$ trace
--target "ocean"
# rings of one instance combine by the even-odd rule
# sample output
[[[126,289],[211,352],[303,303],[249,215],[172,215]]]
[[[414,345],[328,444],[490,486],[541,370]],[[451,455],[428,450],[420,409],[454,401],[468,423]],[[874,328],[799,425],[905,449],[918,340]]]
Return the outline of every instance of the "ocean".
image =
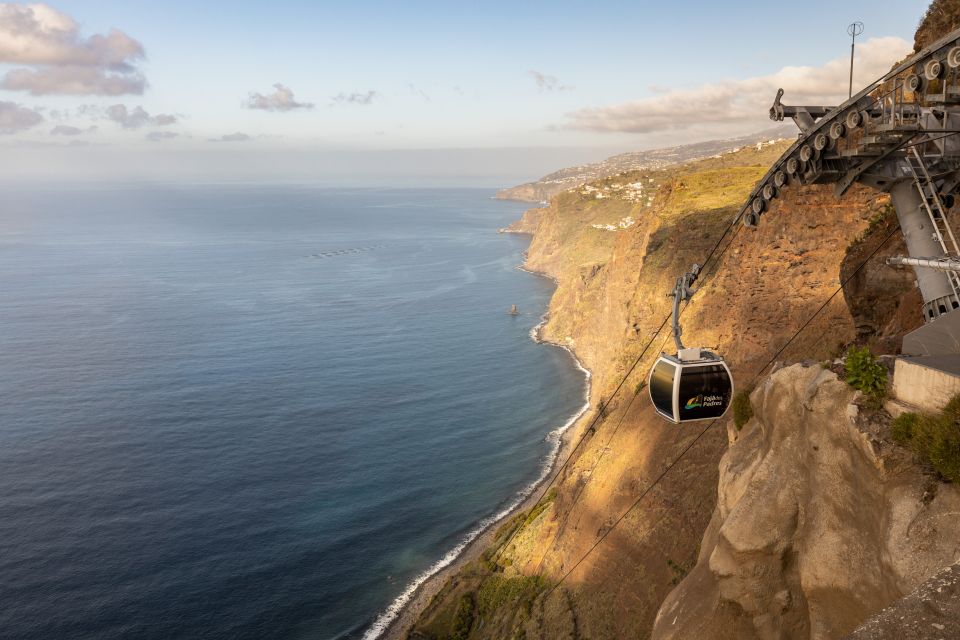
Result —
[[[517,269],[529,239],[496,231],[521,215],[525,205],[491,200],[489,191],[477,189],[329,189],[289,186],[100,185],[71,187],[7,186],[0,210],[0,633],[12,638],[374,638],[414,583],[452,557],[483,521],[513,504],[544,471],[560,430],[584,403],[585,376],[567,351],[530,340],[554,287],[549,280]]]

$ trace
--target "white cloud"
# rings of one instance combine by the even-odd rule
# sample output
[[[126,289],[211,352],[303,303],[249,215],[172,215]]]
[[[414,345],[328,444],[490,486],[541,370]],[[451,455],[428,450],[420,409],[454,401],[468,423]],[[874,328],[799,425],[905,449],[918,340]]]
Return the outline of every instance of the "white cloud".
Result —
[[[240,132],[235,132],[233,133],[224,135],[219,138],[211,139],[208,141],[213,142],[243,142],[251,140],[251,136],[247,134]]]
[[[535,70],[531,70],[526,73],[533,78],[538,88],[541,92],[548,91],[569,91],[575,89],[572,86],[561,83],[557,77],[539,72]]]
[[[365,92],[341,93],[331,98],[332,102],[338,104],[347,104],[368,105],[372,103],[375,98],[379,95],[376,91],[369,90]]]
[[[166,131],[157,131],[149,133],[144,137],[149,141],[154,142],[159,142],[172,139],[177,137],[180,135],[178,133]]]
[[[29,64],[96,66],[118,70],[130,70],[132,61],[143,58],[144,52],[141,44],[121,31],[114,29],[106,35],[96,34],[88,38],[81,38],[78,24],[70,17],[44,4],[21,5],[3,2],[0,6],[0,57],[4,62]]]
[[[33,95],[63,94],[68,95],[96,95],[113,96],[129,94],[142,94],[146,85],[145,77],[138,72],[119,74],[107,72],[103,69],[73,66],[43,67],[32,69],[21,68],[9,71],[0,82],[0,88],[12,91],[26,91]]]
[[[11,134],[20,132],[30,128],[42,122],[45,118],[37,111],[24,107],[12,102],[0,101],[0,134]]]
[[[0,88],[13,91],[27,91],[34,95],[57,94],[109,95],[142,94],[147,81],[135,66],[145,57],[143,46],[124,32],[114,29],[105,35],[97,34],[87,37],[81,36],[79,26],[74,19],[44,4],[27,4],[0,3],[0,63],[31,65],[31,68],[20,68],[9,71],[0,81]]]
[[[280,83],[273,84],[274,92],[266,95],[255,92],[251,92],[244,104],[245,108],[261,110],[284,112],[299,109],[311,109],[315,106],[311,103],[302,103],[295,100],[293,90]]]
[[[146,125],[150,125],[163,126],[173,124],[177,122],[177,117],[170,114],[159,114],[156,116],[152,116],[140,106],[130,109],[126,105],[120,104],[115,104],[106,108],[105,117],[119,124],[125,129],[137,129]]]
[[[849,58],[841,57],[818,67],[785,67],[770,75],[707,84],[693,89],[668,91],[656,96],[631,102],[600,107],[588,107],[567,114],[567,121],[561,128],[608,132],[651,133],[661,131],[736,125],[755,127],[765,120],[778,88],[785,88],[784,103],[789,104],[835,105],[846,99],[849,76]],[[912,45],[895,36],[868,40],[857,47],[855,78],[874,80],[889,71],[893,64],[912,50]]]
[[[74,136],[84,133],[83,129],[77,127],[66,125],[57,125],[50,132],[51,135]]]

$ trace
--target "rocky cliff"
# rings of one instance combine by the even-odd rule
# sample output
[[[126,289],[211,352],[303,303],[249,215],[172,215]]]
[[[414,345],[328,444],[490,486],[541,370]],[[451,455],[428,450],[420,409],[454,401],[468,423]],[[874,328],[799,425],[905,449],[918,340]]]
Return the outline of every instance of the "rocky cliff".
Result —
[[[543,503],[505,525],[494,545],[481,560],[469,564],[446,584],[409,633],[413,638],[593,638],[649,637],[660,603],[698,563],[702,537],[717,507],[718,466],[729,441],[723,423],[706,432],[640,502],[636,501],[694,439],[697,429],[672,426],[654,416],[642,387],[650,364],[668,336],[661,333],[616,396],[612,394],[670,310],[668,292],[677,276],[710,253],[748,191],[782,149],[767,146],[657,171],[627,172],[561,194],[526,217],[518,229],[534,233],[525,266],[552,275],[558,282],[543,337],[570,346],[593,372],[593,405],[606,404],[603,416],[592,415],[571,434],[573,442],[583,439]],[[868,242],[889,214],[885,196],[856,188],[839,202],[826,187],[787,188],[758,230],[736,228],[719,263],[708,265],[699,293],[683,316],[687,342],[718,348],[728,359],[739,385],[748,385],[756,372],[837,287],[841,269],[853,241]],[[858,323],[839,295],[781,356],[782,360],[833,357],[857,337]],[[890,313],[871,320],[888,327]],[[875,601],[878,607],[896,592],[886,592]]]
[[[917,51],[940,38],[946,34],[960,27],[960,0],[933,0],[924,14],[916,31],[914,47]]]
[[[885,640],[893,637],[899,640],[912,640],[960,638],[960,563],[949,566],[928,579],[905,597],[871,617],[848,636],[847,640]]]
[[[570,458],[541,502],[502,525],[489,550],[449,579],[410,630],[410,638],[708,638],[905,638],[957,638],[958,580],[960,490],[928,471],[890,437],[890,414],[865,405],[829,364],[855,341],[895,354],[903,334],[921,323],[912,273],[885,266],[885,257],[905,252],[887,197],[855,186],[839,201],[824,186],[786,187],[756,230],[735,230],[699,281],[700,291],[683,314],[685,342],[713,348],[726,355],[740,389],[749,389],[754,416],[739,431],[729,419],[709,428],[671,425],[654,416],[643,388],[648,368],[668,337],[657,332],[668,311],[667,293],[677,277],[710,252],[739,205],[784,145],[746,149],[695,162],[595,175],[549,192],[528,190],[534,199],[557,193],[545,207],[531,210],[509,230],[534,234],[525,265],[557,280],[543,337],[570,347],[593,372],[592,413],[572,430]],[[917,31],[918,49],[960,24],[959,0],[934,0]],[[794,339],[795,331],[829,299],[814,321]],[[790,340],[771,373],[763,367]],[[831,298],[840,281],[849,279],[842,296]]]
[[[960,557],[960,531],[953,525],[960,510],[960,489],[939,482],[916,465],[906,451],[890,441],[890,415],[858,406],[854,391],[833,372],[818,365],[795,365],[780,370],[765,379],[750,397],[756,414],[735,437],[720,462],[717,506],[702,541],[696,567],[662,603],[654,628],[654,639],[774,639],[839,638],[854,630],[860,623]]]

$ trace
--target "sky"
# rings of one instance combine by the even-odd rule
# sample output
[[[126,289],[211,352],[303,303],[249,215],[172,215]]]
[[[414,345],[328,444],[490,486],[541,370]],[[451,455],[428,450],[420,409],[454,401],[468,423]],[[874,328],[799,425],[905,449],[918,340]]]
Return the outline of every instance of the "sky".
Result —
[[[64,0],[47,4],[0,3],[0,175],[9,180],[56,180],[315,181],[332,184],[439,182],[497,185],[532,179],[552,170],[625,152],[750,133],[771,127],[766,112],[781,85],[785,104],[836,102],[846,96],[850,40],[845,26],[856,19],[866,26],[858,40],[855,85],[877,78],[911,49],[913,32],[927,4],[924,0],[898,2],[809,0],[801,11],[791,5],[749,0],[726,4],[704,1],[634,2],[442,2],[210,1]]]

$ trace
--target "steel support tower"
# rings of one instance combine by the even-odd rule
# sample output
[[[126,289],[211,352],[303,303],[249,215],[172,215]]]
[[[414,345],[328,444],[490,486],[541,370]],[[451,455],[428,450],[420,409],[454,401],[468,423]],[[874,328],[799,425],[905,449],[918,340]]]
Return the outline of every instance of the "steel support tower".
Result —
[[[772,120],[793,119],[800,130],[797,140],[774,164],[752,192],[736,217],[747,226],[756,227],[784,186],[832,183],[839,198],[856,182],[890,194],[911,259],[900,263],[914,268],[923,301],[924,326],[904,337],[903,352],[909,355],[960,354],[960,272],[942,268],[943,262],[960,260],[960,248],[947,219],[960,183],[960,29],[928,46],[838,106],[789,106],[782,104],[783,89],[779,90],[769,114]]]

